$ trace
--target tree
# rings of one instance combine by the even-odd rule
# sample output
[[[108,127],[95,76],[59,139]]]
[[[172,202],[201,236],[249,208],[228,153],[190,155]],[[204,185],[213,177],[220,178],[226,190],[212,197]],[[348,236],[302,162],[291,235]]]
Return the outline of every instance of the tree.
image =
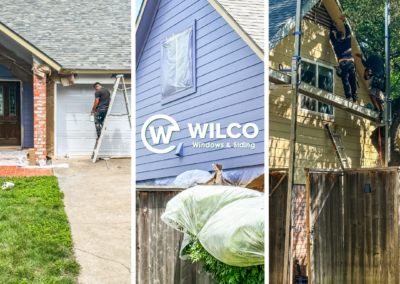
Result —
[[[345,13],[360,45],[365,58],[373,54],[385,57],[385,0],[342,0],[341,2]],[[390,0],[390,23],[391,41],[390,45],[391,49],[390,55],[391,59],[390,63],[391,67],[391,98],[394,100],[392,105],[393,119],[390,131],[390,141],[391,149],[390,154],[391,158],[390,166],[400,166],[400,157],[399,146],[396,141],[396,134],[400,127],[400,0]],[[380,148],[379,143],[379,127],[371,134],[372,143],[379,153]],[[382,127],[380,131],[382,142],[382,150],[383,156],[385,151],[384,146],[384,130]]]

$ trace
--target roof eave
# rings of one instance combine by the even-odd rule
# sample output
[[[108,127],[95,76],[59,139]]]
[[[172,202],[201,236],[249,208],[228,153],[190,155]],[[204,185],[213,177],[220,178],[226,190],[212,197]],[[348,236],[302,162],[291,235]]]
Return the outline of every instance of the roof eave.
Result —
[[[286,23],[273,37],[269,43],[269,50],[272,50],[288,33],[295,25],[295,17],[297,16],[292,16]],[[302,20],[306,14],[320,1],[318,0],[308,0],[302,7],[301,18],[302,16]]]
[[[62,67],[62,66],[48,56],[38,49],[33,45],[21,37],[12,30],[5,25],[1,23],[0,24],[0,30],[23,47],[30,51],[31,53],[41,60],[46,63],[57,71],[59,71]]]
[[[237,22],[224,8],[217,0],[208,0],[208,1],[214,8],[227,22],[239,35],[246,43],[259,57],[263,62],[264,60],[264,52],[260,46],[251,38],[249,34],[245,32],[242,28]]]
[[[131,73],[131,69],[91,69],[68,69],[71,70],[73,73],[78,74],[115,74],[119,73],[124,74],[129,74]]]

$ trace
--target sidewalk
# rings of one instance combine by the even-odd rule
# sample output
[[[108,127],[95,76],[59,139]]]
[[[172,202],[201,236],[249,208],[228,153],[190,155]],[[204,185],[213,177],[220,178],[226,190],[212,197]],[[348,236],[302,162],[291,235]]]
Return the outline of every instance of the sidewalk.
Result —
[[[73,238],[75,255],[81,267],[81,272],[78,279],[81,284],[90,284],[117,283],[122,284],[131,283],[131,163],[131,159],[113,159],[108,161],[110,169],[106,166],[105,161],[99,161],[94,164],[88,159],[80,159],[69,159],[53,160],[53,164],[69,163],[70,169],[55,168],[54,173],[65,196],[64,200],[65,210],[69,219]]]

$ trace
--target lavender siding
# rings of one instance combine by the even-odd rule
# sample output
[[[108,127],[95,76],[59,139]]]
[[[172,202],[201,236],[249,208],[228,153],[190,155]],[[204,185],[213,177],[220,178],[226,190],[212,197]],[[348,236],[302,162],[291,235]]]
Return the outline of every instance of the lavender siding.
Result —
[[[33,106],[33,87],[25,83],[23,83],[22,101],[21,104],[22,105],[21,120],[23,128],[23,136],[22,147],[29,148],[33,148],[34,144],[33,135],[34,135]],[[13,75],[8,69],[1,65],[0,66],[0,79],[5,80],[14,80],[19,79]]]
[[[23,143],[22,147],[27,148],[34,148],[34,106],[33,87],[23,83],[22,102],[22,118],[24,130],[24,136]]]
[[[212,170],[212,163],[222,164],[224,169],[229,169],[264,164],[264,65],[262,61],[206,0],[188,0],[184,1],[176,0],[161,0],[158,12],[138,64],[136,75],[136,145],[137,181],[142,180],[175,176],[187,170],[195,169]],[[162,105],[161,100],[160,55],[160,41],[192,25],[196,19],[196,39],[197,89],[196,93]],[[225,139],[216,142],[251,142],[256,143],[256,150],[244,149],[196,149],[192,148],[192,142],[208,142],[217,140],[208,138],[200,140],[191,139],[187,127],[188,122],[193,123],[221,123],[223,133],[226,133],[226,128],[229,124],[234,122],[242,124],[253,122],[259,127],[260,133],[255,139]],[[181,132],[174,132],[171,144],[184,143],[184,157],[176,157],[173,152],[164,155],[154,154],[144,147],[140,137],[142,125],[150,117],[156,114],[162,114],[169,115],[177,121],[181,128]],[[168,125],[167,121],[160,121],[160,125]]]

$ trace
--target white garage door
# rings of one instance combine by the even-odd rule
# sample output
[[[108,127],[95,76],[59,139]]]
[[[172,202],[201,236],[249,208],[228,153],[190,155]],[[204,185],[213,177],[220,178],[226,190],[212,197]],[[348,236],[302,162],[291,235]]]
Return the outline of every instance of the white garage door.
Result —
[[[94,122],[91,122],[89,117],[94,101],[94,90],[92,85],[85,85],[77,84],[67,87],[63,87],[57,83],[56,102],[56,155],[60,156],[65,154],[80,155],[91,155],[97,138]],[[131,133],[127,116],[119,117],[110,117],[108,121],[107,127],[100,151],[99,155],[118,155],[131,156]],[[122,92],[118,91],[111,113],[116,114],[126,114],[126,109]],[[113,85],[104,85],[111,93]],[[129,99],[132,97],[129,91]]]

